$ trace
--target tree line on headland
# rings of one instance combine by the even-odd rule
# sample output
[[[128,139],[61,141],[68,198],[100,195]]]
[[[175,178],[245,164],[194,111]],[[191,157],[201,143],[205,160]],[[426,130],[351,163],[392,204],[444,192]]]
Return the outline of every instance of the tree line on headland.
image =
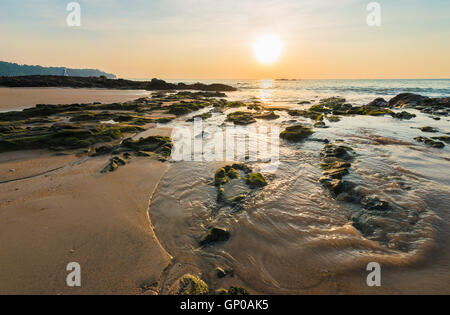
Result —
[[[62,67],[44,67],[36,65],[21,65],[14,63],[0,61],[0,76],[18,76],[41,75],[51,75],[60,76],[65,73],[67,76],[84,77],[97,77],[104,76],[110,79],[115,79],[116,77],[114,74],[108,73],[95,69],[74,69]]]

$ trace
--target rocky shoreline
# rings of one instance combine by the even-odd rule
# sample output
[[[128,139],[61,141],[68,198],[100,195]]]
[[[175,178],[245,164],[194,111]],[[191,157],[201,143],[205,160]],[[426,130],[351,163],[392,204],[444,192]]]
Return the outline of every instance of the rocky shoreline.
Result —
[[[157,79],[153,79],[150,81],[136,81],[121,79],[109,79],[105,77],[71,77],[47,75],[31,75],[33,76],[0,77],[0,87],[59,87],[82,88],[124,89],[125,90],[188,90],[211,91],[225,92],[236,91],[234,87],[222,84],[206,84],[200,83],[190,84],[178,83],[176,84]]]
[[[304,121],[290,120],[279,136],[284,146],[295,146],[311,139],[311,135],[349,116],[391,116],[394,121],[414,119],[416,115],[400,110],[412,108],[435,117],[447,117],[450,113],[450,98],[429,98],[414,94],[401,94],[388,101],[378,98],[364,106],[353,106],[340,97],[326,98],[305,110],[266,107],[262,102],[230,102],[223,98],[227,96],[219,91],[189,92],[175,92],[171,84],[156,80],[153,85],[167,86],[168,92],[156,92],[151,96],[128,102],[104,104],[98,103],[59,105],[40,105],[20,111],[0,112],[0,152],[42,149],[54,150],[55,156],[74,155],[86,157],[99,178],[111,178],[127,171],[138,163],[143,163],[143,156],[167,169],[173,144],[171,137],[161,135],[138,136],[159,124],[169,123],[177,118],[190,123],[196,117],[209,120],[213,113],[223,113],[226,122],[238,125],[251,125],[260,120],[276,120],[283,114],[291,118],[304,117]],[[364,193],[360,186],[345,178],[352,173],[357,151],[340,141],[329,143],[328,139],[319,139],[326,144],[317,155],[322,174],[318,181],[335,201],[351,210],[350,223],[365,238],[402,253],[409,253],[412,249],[407,240],[398,241],[387,235],[386,230],[397,235],[409,233],[421,224],[420,214],[412,209],[404,208],[368,193]],[[214,211],[225,211],[230,208],[232,213],[238,213],[252,196],[263,192],[272,185],[272,178],[252,170],[246,163],[236,163],[220,167],[211,179],[216,192]],[[234,284],[227,290],[227,282],[217,288],[201,276],[186,273],[171,284],[167,292],[171,294],[249,294],[248,290],[235,284],[235,279],[228,280]],[[198,240],[199,252],[231,241],[235,234],[228,226],[214,225],[204,222],[204,233]],[[430,126],[415,129],[422,133],[432,133],[435,137],[416,137],[415,141],[440,149],[449,143],[449,136]],[[234,269],[216,264],[217,279],[234,276]],[[143,285],[143,291],[162,292],[161,283],[153,281],[151,286]],[[236,194],[231,188],[237,183],[246,188]],[[209,111],[186,120],[184,116],[209,109]]]

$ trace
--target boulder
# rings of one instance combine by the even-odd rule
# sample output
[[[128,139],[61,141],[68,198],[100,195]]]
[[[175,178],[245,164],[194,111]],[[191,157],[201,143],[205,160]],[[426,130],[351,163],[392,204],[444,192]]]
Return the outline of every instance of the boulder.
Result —
[[[263,187],[267,185],[267,183],[264,177],[261,173],[249,173],[251,174],[247,174],[244,178],[245,181],[248,186],[253,189]]]
[[[284,130],[284,131],[280,133],[280,137],[287,140],[292,141],[300,141],[306,138],[312,134],[314,134],[313,133],[312,129],[301,125],[296,125],[288,127]]]
[[[382,107],[386,107],[388,106],[388,102],[383,98],[377,98],[371,102],[366,106],[368,106],[373,107],[371,106]]]
[[[410,93],[403,93],[396,96],[389,101],[388,106],[392,108],[395,107],[414,107],[419,105],[427,99],[429,98],[427,97],[416,94]]]

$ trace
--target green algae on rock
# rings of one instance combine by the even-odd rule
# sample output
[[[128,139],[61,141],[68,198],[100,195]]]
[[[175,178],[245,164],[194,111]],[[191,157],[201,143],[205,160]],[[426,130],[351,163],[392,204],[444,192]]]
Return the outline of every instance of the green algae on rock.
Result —
[[[46,149],[59,150],[85,148],[89,147],[94,144],[102,142],[109,142],[115,139],[120,139],[123,135],[123,130],[127,130],[127,128],[122,129],[120,126],[111,126],[99,125],[94,128],[84,128],[80,126],[79,128],[57,129],[56,130],[49,127],[43,127],[36,130],[31,128],[22,133],[13,135],[9,134],[0,135],[0,151],[4,152],[8,151],[32,149]]]
[[[405,111],[403,111],[398,113],[392,112],[391,115],[394,119],[395,118],[402,120],[409,120],[416,117],[416,115]]]
[[[430,137],[435,140],[439,140],[443,141],[448,144],[449,142],[450,144],[450,136],[439,136],[435,137]]]
[[[259,188],[263,187],[267,185],[267,183],[264,177],[261,173],[249,173],[251,174],[247,174],[244,178],[246,184],[252,189]]]
[[[134,150],[135,151],[145,151],[157,153],[165,157],[169,157],[171,153],[173,145],[171,138],[167,137],[155,136],[150,136],[146,138],[141,138],[138,140],[134,140],[131,138],[125,139],[122,143],[122,147]]]
[[[253,114],[249,112],[236,111],[238,112],[234,112],[227,115],[227,121],[232,122],[237,125],[246,125],[251,124],[256,122],[256,119],[254,118],[254,114]]]
[[[235,196],[231,198],[230,197],[230,202],[232,205],[236,205],[239,204],[245,200],[247,196],[246,194],[239,194]]]
[[[240,164],[236,163],[232,165],[228,165],[216,171],[214,178],[214,182],[216,186],[219,186],[229,182],[230,179],[235,179],[240,177],[240,172],[239,174],[238,170],[245,172],[243,173],[248,173],[252,171],[244,164]]]
[[[219,186],[224,184],[229,181],[227,174],[227,170],[226,172],[225,168],[221,168],[215,173],[214,182],[216,186]]]
[[[445,144],[442,142],[433,140],[429,138],[418,136],[420,137],[413,138],[418,142],[420,142],[435,148],[441,148],[445,147]],[[434,137],[437,138],[439,137]]]
[[[276,112],[272,111],[268,111],[270,112],[263,113],[259,115],[256,116],[256,118],[261,119],[270,120],[274,120],[280,118],[280,116],[274,113]]]
[[[303,140],[309,136],[313,133],[312,129],[301,125],[294,125],[296,126],[291,126],[286,128],[283,132],[280,133],[280,137],[287,140],[292,141],[299,141]]]
[[[176,287],[174,294],[179,295],[209,295],[209,287],[204,281],[199,278],[195,276],[190,274],[186,274],[179,279],[177,284],[175,285]]]
[[[204,120],[208,119],[212,117],[212,112],[208,112],[200,115],[197,115],[185,121],[188,122],[194,122],[196,118],[197,119],[201,119]]]
[[[206,102],[197,102],[199,101],[186,102],[182,101],[182,102],[172,105],[168,107],[167,113],[176,115],[177,116],[185,115],[195,111],[197,111],[210,105],[210,103]]]
[[[116,171],[119,166],[127,165],[127,161],[120,157],[116,156],[112,158],[111,158],[107,165],[105,167],[101,172],[104,173]]]
[[[246,295],[250,295],[250,292],[246,289],[242,287],[231,286],[228,290],[224,289],[223,288],[216,291],[216,294],[219,295],[229,295],[233,296]]]

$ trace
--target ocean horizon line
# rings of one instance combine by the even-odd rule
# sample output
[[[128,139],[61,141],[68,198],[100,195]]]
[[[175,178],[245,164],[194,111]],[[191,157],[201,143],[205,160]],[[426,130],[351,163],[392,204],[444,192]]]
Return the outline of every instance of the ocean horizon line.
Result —
[[[446,80],[450,80],[450,77],[446,78],[394,78],[382,79],[378,78],[374,79],[367,78],[361,79],[337,79],[333,78],[327,79],[298,79],[276,78],[268,78],[252,79],[236,78],[232,79],[222,78],[166,78],[162,77],[144,78],[140,78],[118,77],[118,79],[134,80],[139,81],[144,81],[151,80],[155,78],[168,81],[167,80],[173,81],[180,80],[178,81],[187,80],[206,80],[211,81],[209,80],[228,81],[240,81],[238,80],[247,81],[270,81],[268,80],[277,81],[389,81],[412,80],[426,80],[433,81]]]

